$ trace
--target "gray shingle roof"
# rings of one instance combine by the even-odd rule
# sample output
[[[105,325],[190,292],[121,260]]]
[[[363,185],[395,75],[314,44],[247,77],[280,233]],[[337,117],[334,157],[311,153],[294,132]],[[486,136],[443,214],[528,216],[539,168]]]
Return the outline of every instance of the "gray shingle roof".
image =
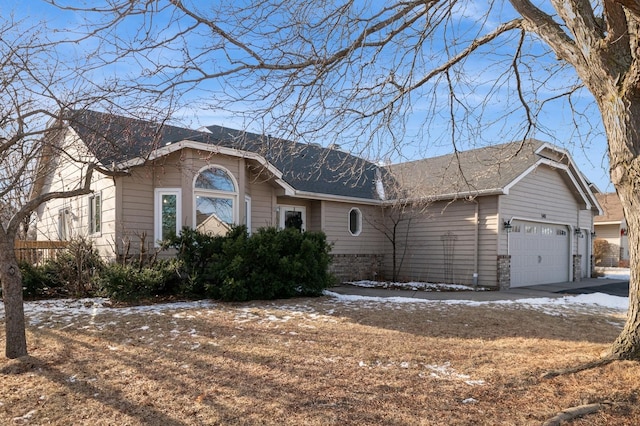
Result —
[[[473,196],[495,190],[502,190],[537,162],[542,157],[535,152],[544,143],[536,140],[522,141],[497,145],[404,163],[388,166],[389,172],[406,191],[405,196],[412,198],[429,198],[457,194],[469,195]]]
[[[463,196],[474,196],[489,193],[499,193],[541,159],[543,154],[536,153],[544,143],[535,139],[498,145],[384,167],[342,151],[311,144],[303,144],[253,133],[217,126],[208,126],[205,131],[200,131],[87,110],[73,111],[69,116],[70,124],[104,166],[140,158],[147,158],[155,149],[163,147],[170,143],[186,140],[251,152],[259,154],[282,172],[284,180],[297,191],[372,200],[381,199],[376,190],[376,179],[382,175],[388,198],[453,198]],[[563,162],[562,153],[554,152],[555,160]]]
[[[302,191],[321,194],[327,194],[375,200],[379,199],[375,191],[376,165],[363,159],[339,150],[325,148],[311,144],[303,144],[277,138],[227,128],[219,126],[208,126],[208,138],[218,145],[256,153],[260,154],[283,173],[283,179],[298,191]]]
[[[218,126],[209,126],[206,131],[199,131],[168,125],[87,110],[72,111],[68,118],[69,123],[102,164],[120,163],[137,158],[147,158],[154,150],[170,143],[187,140],[253,152],[261,155],[283,173],[283,179],[298,191],[375,200],[379,199],[375,189],[376,172],[377,168],[375,164],[342,151],[265,136]]]
[[[106,166],[116,163],[120,163],[137,158],[147,158],[156,149],[165,145],[170,142],[177,142],[199,136],[202,132],[169,125],[88,110],[77,110],[69,113],[67,117],[69,124],[101,163]]]

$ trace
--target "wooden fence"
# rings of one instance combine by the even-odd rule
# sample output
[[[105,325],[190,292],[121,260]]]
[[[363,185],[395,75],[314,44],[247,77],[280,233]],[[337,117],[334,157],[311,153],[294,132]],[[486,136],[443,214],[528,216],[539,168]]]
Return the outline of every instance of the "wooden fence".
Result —
[[[15,243],[15,251],[18,262],[26,262],[34,265],[41,264],[50,259],[55,259],[57,255],[68,247],[69,243],[66,241],[31,241],[17,240]]]

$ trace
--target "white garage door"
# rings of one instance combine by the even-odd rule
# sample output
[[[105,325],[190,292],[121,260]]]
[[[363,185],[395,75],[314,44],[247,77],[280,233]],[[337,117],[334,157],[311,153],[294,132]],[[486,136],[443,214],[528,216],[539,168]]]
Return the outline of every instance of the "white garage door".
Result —
[[[509,249],[511,256],[511,287],[553,283],[569,281],[569,234],[566,226],[513,220],[510,236]]]

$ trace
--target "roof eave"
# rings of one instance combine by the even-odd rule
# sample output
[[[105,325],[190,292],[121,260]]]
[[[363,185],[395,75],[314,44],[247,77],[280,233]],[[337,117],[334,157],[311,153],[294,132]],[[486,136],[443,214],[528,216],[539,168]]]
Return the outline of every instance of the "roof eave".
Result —
[[[405,199],[385,200],[384,204],[392,205],[400,201],[404,203],[425,203],[448,200],[465,199],[473,199],[482,196],[501,195],[505,195],[506,193],[503,188],[493,188],[491,189],[487,189],[452,193],[431,195],[427,196],[406,198]]]
[[[377,205],[382,205],[383,201],[381,200],[356,197],[344,196],[331,194],[311,192],[307,191],[301,191],[295,190],[291,196],[296,196],[294,197],[301,198],[319,200],[330,201],[349,202],[362,204]]]
[[[147,158],[137,157],[118,164],[118,168],[125,169],[143,165],[147,162],[166,156],[183,149],[193,149],[253,160],[257,162],[272,174],[280,187],[282,187],[287,195],[294,195],[295,189],[283,179],[283,173],[262,156],[254,152],[242,150],[204,143],[187,140],[177,142],[168,144],[160,148],[154,150]]]

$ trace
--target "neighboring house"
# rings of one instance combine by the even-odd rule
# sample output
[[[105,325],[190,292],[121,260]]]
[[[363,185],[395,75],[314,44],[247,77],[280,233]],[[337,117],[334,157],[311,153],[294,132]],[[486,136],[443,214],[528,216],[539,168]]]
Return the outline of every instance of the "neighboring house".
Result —
[[[216,126],[197,131],[89,111],[77,111],[60,142],[74,162],[58,158],[48,179],[38,181],[35,192],[76,187],[87,167],[77,160],[94,160],[106,167],[129,170],[127,176],[109,177],[97,173],[92,182],[92,195],[64,200],[52,200],[37,209],[38,239],[65,239],[78,235],[89,235],[106,258],[120,255],[127,240],[145,236],[146,248],[184,226],[220,233],[231,224],[246,224],[250,231],[266,226],[291,226],[310,231],[323,231],[332,245],[333,271],[342,280],[391,277],[392,260],[391,242],[381,231],[401,205],[406,219],[397,221],[401,279],[472,284],[503,288],[533,284],[571,281],[590,276],[591,238],[594,215],[601,213],[595,197],[566,151],[539,141],[506,144],[402,164],[383,167],[341,151],[312,144],[303,144]]]
[[[603,211],[602,215],[599,215],[594,218],[594,228],[596,236],[594,242],[595,266],[612,267],[617,267],[619,266],[628,267],[629,257],[629,253],[626,222],[621,204],[617,193],[597,193],[596,197]]]

